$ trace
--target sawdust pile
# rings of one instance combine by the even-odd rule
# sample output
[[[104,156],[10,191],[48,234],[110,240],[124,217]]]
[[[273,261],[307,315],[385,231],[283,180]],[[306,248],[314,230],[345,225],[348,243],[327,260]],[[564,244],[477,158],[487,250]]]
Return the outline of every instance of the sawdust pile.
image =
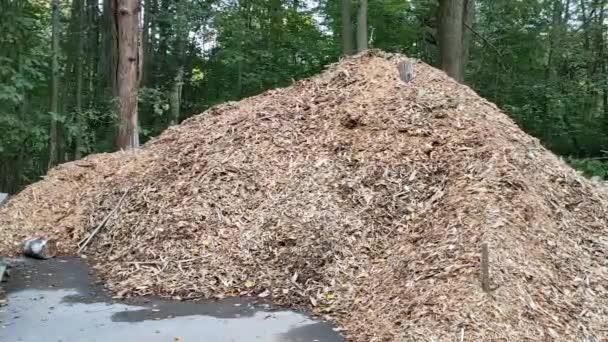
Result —
[[[97,155],[55,168],[46,179],[25,189],[0,212],[0,252],[16,252],[15,243],[41,232],[55,237],[62,251],[71,254],[127,193],[118,211],[84,251],[114,292],[123,296],[152,294],[193,299],[241,295],[259,296],[286,305],[310,309],[320,316],[335,320],[351,341],[454,341],[527,340],[596,341],[608,339],[608,194],[602,187],[583,178],[521,130],[495,106],[426,64],[415,63],[416,78],[408,84],[398,80],[397,57],[374,51],[338,63],[319,76],[236,103],[223,104],[170,129],[137,152]],[[485,293],[480,286],[480,254],[482,242],[489,244],[491,291]]]

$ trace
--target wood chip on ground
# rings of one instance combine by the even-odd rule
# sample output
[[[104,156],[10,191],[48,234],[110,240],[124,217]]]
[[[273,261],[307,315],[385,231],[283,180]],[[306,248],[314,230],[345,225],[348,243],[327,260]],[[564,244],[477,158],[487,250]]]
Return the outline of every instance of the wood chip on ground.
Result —
[[[169,129],[137,151],[94,155],[53,168],[45,179],[26,188],[0,210],[0,254],[18,254],[20,243],[29,236],[53,237],[61,254],[76,254],[79,245],[115,207],[127,188],[125,200],[84,251],[111,290],[124,296],[155,295],[171,298],[220,298],[230,296],[262,296],[282,305],[305,309],[336,322],[350,341],[608,341],[608,192],[603,185],[585,179],[521,129],[493,104],[423,62],[415,62],[415,77],[407,83],[400,80],[397,64],[404,57],[372,50],[332,65],[318,76],[238,102],[222,104]],[[482,290],[480,260],[482,244],[488,244],[488,291]]]

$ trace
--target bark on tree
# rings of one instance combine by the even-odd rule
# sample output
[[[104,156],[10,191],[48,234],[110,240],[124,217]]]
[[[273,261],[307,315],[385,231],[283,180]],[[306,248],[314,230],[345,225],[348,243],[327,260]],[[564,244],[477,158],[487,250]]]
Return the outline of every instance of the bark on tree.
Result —
[[[551,125],[549,124],[552,119],[552,112],[551,103],[554,78],[554,68],[556,56],[556,49],[559,43],[561,37],[560,32],[562,13],[562,9],[561,0],[554,0],[552,7],[552,23],[550,33],[548,51],[547,62],[545,68],[544,77],[545,91],[543,105],[543,118],[542,122],[543,136],[543,141],[550,141],[551,133],[550,131]]]
[[[138,84],[138,59],[139,50],[138,46],[139,28],[139,17],[140,5],[138,0],[113,0],[114,7],[113,12],[117,28],[117,34],[118,53],[116,73],[119,117],[117,138],[116,143],[119,148],[126,150],[130,150],[139,147],[138,124],[137,114],[138,106],[137,100]]]
[[[119,95],[115,92],[118,90],[116,77],[117,73],[116,68],[118,64],[118,49],[117,24],[115,14],[116,6],[116,0],[103,0],[103,9],[101,35],[101,46],[99,60],[100,60],[98,74],[102,77],[99,77],[99,88],[109,93],[115,97]]]
[[[183,84],[183,66],[179,66],[174,79],[173,87],[170,98],[171,116],[170,125],[175,125],[179,123],[182,90]]]
[[[367,4],[367,0],[360,0],[357,17],[357,52],[361,52],[367,50],[368,46],[367,18],[368,7]]]
[[[245,17],[245,31],[246,33],[243,38],[239,43],[240,47],[241,58],[238,58],[237,65],[237,82],[235,92],[236,98],[241,98],[243,95],[243,82],[244,66],[243,60],[248,53],[248,51],[246,48],[247,42],[244,40],[247,38],[247,34],[252,31],[252,10],[250,2],[245,0],[242,0],[238,2],[240,7],[241,17]]]
[[[149,22],[149,33],[147,41],[147,45],[144,50],[144,67],[142,85],[146,85],[153,84],[154,80],[153,73],[156,61],[155,51],[158,44],[157,40],[158,32],[158,24],[157,20],[158,12],[158,0],[148,0],[149,3],[146,9]]]
[[[50,111],[52,115],[50,122],[49,143],[49,157],[48,168],[51,168],[57,164],[58,156],[58,123],[55,116],[58,114],[59,86],[59,70],[58,59],[59,49],[60,1],[58,0],[52,0],[52,54],[51,73],[51,96]]]
[[[75,110],[77,129],[75,139],[75,145],[74,158],[77,160],[82,157],[82,138],[84,129],[82,104],[83,100],[83,72],[84,44],[85,41],[84,36],[85,27],[84,16],[85,15],[84,8],[86,4],[85,0],[74,0],[75,2],[79,2],[79,6],[74,7],[77,11],[73,15],[77,16],[76,20],[77,22],[77,33],[76,37],[77,41],[76,62],[76,99]]]
[[[183,85],[184,63],[185,63],[184,58],[186,47],[186,38],[189,30],[186,27],[180,26],[181,30],[178,30],[178,34],[175,52],[175,72],[174,81],[170,97],[170,102],[171,114],[170,125],[175,125],[179,123],[182,92]],[[177,10],[179,15],[184,15],[185,8],[183,7],[183,3],[179,2],[177,5]]]
[[[440,0],[439,5],[439,19],[438,36],[441,64],[441,68],[450,76],[459,82],[462,82],[464,78],[464,73],[462,69],[463,43],[463,0]]]
[[[99,66],[98,52],[100,48],[99,39],[100,30],[99,25],[98,0],[87,0],[85,9],[86,17],[87,43],[86,47],[87,61],[88,66],[86,71],[87,77],[87,104],[89,108],[93,107],[96,98],[95,87],[97,84],[97,73]]]
[[[157,62],[158,60],[156,67],[160,68],[163,62],[167,60],[168,50],[169,49],[168,44],[170,37],[170,27],[168,21],[160,19],[162,20],[158,20],[158,37],[159,35]],[[169,11],[169,4],[171,0],[159,0],[159,14],[163,14],[166,15]]]
[[[554,0],[552,7],[552,24],[550,32],[549,50],[545,72],[545,79],[546,91],[543,105],[544,109],[543,126],[543,135],[546,141],[551,141],[552,135],[550,122],[554,120],[561,120],[571,141],[573,148],[577,151],[582,151],[581,146],[576,135],[576,130],[568,115],[563,115],[556,117],[552,108],[552,96],[560,96],[567,91],[559,81],[558,74],[567,74],[568,62],[564,59],[560,50],[563,38],[566,34],[567,28],[567,24],[570,19],[570,0],[567,0],[565,4],[560,0]]]
[[[464,76],[469,59],[470,51],[470,46],[472,38],[472,34],[471,29],[475,20],[475,0],[464,0],[463,9],[462,45],[461,70],[464,81]]]
[[[342,36],[342,51],[344,55],[353,55],[353,28],[351,16],[352,8],[352,0],[342,0],[341,4]]]
[[[595,13],[597,13],[597,20],[594,26],[593,24],[594,35],[594,44],[597,50],[596,57],[592,68],[593,78],[597,78],[597,82],[603,85],[601,93],[601,103],[598,104],[603,107],[603,126],[605,130],[608,129],[608,66],[607,68],[608,57],[605,52],[606,40],[605,36],[606,32],[605,26],[608,1],[605,0],[593,2],[592,6]]]
[[[144,0],[143,11],[142,9],[143,17],[143,22],[141,40],[142,49],[143,63],[140,63],[141,73],[141,80],[140,85],[144,86],[148,85],[149,75],[148,71],[149,67],[148,57],[150,53],[150,49],[151,43],[150,43],[151,13],[151,6],[152,4],[150,0]]]
[[[141,87],[143,77],[144,69],[143,70],[145,60],[144,59],[144,45],[143,30],[139,24],[142,20],[141,5],[140,1],[140,8],[139,17],[137,21],[138,34],[137,45],[137,88]]]

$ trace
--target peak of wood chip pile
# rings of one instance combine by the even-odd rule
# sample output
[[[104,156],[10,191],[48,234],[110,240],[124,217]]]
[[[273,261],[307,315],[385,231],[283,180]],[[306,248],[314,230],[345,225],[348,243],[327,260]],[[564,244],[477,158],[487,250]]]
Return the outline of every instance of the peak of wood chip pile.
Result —
[[[120,296],[151,295],[197,299],[241,295],[259,296],[284,305],[308,309],[321,317],[334,320],[350,341],[548,341],[599,341],[608,339],[608,192],[599,184],[586,180],[518,128],[503,112],[442,72],[420,62],[415,63],[416,76],[409,84],[400,81],[397,66],[402,57],[371,51],[331,66],[321,75],[235,103],[223,104],[171,128],[136,152],[96,155],[57,167],[44,179],[16,195],[0,213],[0,252],[17,253],[16,243],[41,233],[56,239],[59,251],[70,255],[127,193],[119,209],[84,250],[110,288]],[[490,292],[483,292],[480,282],[480,253],[483,242],[489,244]]]

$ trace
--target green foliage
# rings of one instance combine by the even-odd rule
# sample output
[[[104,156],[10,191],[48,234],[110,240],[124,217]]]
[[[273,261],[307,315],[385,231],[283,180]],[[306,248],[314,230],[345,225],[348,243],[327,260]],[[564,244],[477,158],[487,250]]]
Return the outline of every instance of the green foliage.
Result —
[[[143,83],[138,95],[140,138],[143,142],[161,133],[172,121],[170,101],[177,86],[181,87],[180,119],[219,103],[257,94],[271,88],[287,86],[295,80],[314,75],[339,58],[341,26],[340,1],[332,0],[152,0],[144,2],[145,22]],[[588,175],[606,176],[605,162],[594,158],[605,156],[600,152],[608,149],[608,21],[608,4],[602,1],[476,0],[476,16],[472,26],[470,51],[465,82],[483,96],[498,104],[527,132],[538,137],[555,152],[577,158],[568,161]],[[111,22],[107,12],[101,10],[109,1],[73,0],[62,3],[60,105],[57,113],[49,113],[50,3],[42,0],[24,1],[0,0],[0,155],[0,191],[15,191],[46,172],[50,120],[55,117],[60,124],[60,152],[67,160],[79,155],[114,150],[116,101],[111,88]],[[437,23],[437,0],[379,0],[368,2],[370,47],[407,54],[434,65],[439,65],[436,35]],[[82,66],[82,104],[77,111],[77,66]],[[80,34],[85,36],[84,55],[76,55]],[[85,30],[80,33],[78,15],[85,15]],[[353,0],[353,10],[357,9],[359,1]]]
[[[192,69],[191,74],[190,82],[193,84],[196,84],[204,80],[204,73],[200,68],[196,67]]]
[[[164,128],[168,125],[169,119],[169,100],[165,92],[157,88],[141,88],[138,95],[138,99],[140,112],[143,112],[147,114],[140,119],[142,140],[145,141],[152,137],[161,133]]]
[[[567,161],[570,165],[579,170],[588,177],[599,177],[605,180],[608,180],[608,159],[580,159],[568,158]]]
[[[325,64],[336,59],[339,51],[334,44],[333,39],[318,27],[311,11],[288,8],[275,1],[249,1],[247,7],[237,2],[230,2],[226,5],[217,7],[214,15],[215,47],[205,53],[204,58],[199,61],[199,69],[205,70],[205,79],[196,86],[203,102],[198,102],[197,107],[203,109],[215,103],[252,95],[270,88],[286,86],[293,81],[319,72]]]
[[[10,1],[3,2],[0,11],[0,78],[0,137],[0,163],[5,168],[0,168],[0,190],[15,190],[19,184],[33,179],[44,170],[43,164],[47,146],[48,112],[39,106],[40,97],[46,96],[46,63],[48,52],[42,43],[47,39],[44,25],[40,22],[43,17],[43,8],[37,7],[34,3]],[[29,160],[24,159],[24,155],[33,155]]]
[[[605,81],[608,77],[605,70],[606,56],[598,55],[607,42],[601,41],[591,44],[589,38],[598,30],[607,31],[606,24],[594,26],[588,17],[592,7],[596,6],[594,13],[600,13],[599,3],[590,1],[572,2],[567,11],[559,1],[524,0],[520,1],[499,0],[495,1],[479,1],[477,20],[475,27],[485,40],[476,39],[472,47],[472,53],[467,72],[467,81],[485,97],[490,99],[509,112],[516,121],[529,133],[540,138],[545,144],[557,153],[582,157],[596,155],[608,145],[608,137],[606,133],[608,113],[600,98],[601,94],[606,92]],[[583,17],[590,23],[586,26],[579,27]],[[604,70],[598,67],[603,62]]]

